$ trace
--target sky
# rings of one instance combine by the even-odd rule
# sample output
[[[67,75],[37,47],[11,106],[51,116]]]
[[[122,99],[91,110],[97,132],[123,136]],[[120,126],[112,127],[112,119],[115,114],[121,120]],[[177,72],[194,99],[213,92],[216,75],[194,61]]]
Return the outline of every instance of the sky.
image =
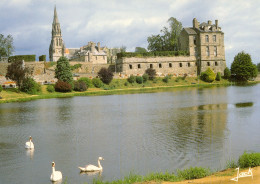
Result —
[[[134,51],[136,47],[142,47],[147,48],[147,37],[158,34],[163,27],[168,26],[167,20],[172,16],[182,23],[183,27],[192,27],[192,21],[194,17],[201,23],[210,20],[214,23],[217,18],[219,22],[219,25],[224,33],[225,50],[227,66],[230,67],[236,54],[243,51],[251,55],[252,60],[255,64],[260,62],[260,0],[148,0],[0,0],[0,34],[6,35],[10,34],[14,37],[15,55],[36,54],[37,58],[41,55],[45,55],[49,58],[49,49],[54,11],[55,4],[56,5],[58,17],[61,27],[62,35],[66,48],[78,48],[92,41],[101,43],[101,47],[106,46],[110,48],[125,46],[128,51]]]

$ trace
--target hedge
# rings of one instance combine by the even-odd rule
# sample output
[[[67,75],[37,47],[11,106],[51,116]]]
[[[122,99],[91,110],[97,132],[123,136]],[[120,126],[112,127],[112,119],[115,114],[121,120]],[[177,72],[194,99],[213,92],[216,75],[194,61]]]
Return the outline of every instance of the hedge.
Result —
[[[24,60],[25,62],[29,62],[36,61],[36,55],[14,55],[16,56],[11,56],[8,58],[8,62],[11,63],[11,62]]]
[[[39,61],[46,61],[46,55],[42,55],[40,56],[39,57]]]
[[[165,56],[189,56],[189,52],[185,51],[156,51],[154,52],[146,52],[142,53],[130,52],[125,52],[117,53],[117,58],[128,57],[148,57]]]

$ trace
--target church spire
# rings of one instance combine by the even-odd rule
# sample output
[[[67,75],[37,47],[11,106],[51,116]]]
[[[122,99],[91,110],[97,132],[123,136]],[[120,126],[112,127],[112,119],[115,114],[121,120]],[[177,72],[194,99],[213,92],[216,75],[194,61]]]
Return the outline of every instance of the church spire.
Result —
[[[53,24],[58,24],[59,23],[56,9],[56,5],[55,4],[54,13]]]

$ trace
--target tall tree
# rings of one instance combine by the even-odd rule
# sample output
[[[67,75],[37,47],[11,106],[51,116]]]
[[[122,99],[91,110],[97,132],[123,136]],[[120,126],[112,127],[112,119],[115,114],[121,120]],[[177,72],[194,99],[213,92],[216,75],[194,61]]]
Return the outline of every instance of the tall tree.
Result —
[[[255,78],[257,75],[257,66],[252,63],[251,56],[243,51],[239,53],[234,57],[234,60],[232,64],[231,65],[231,74],[236,80],[241,81],[246,81],[250,79]]]
[[[6,37],[2,34],[0,34],[0,57],[8,57],[12,55],[14,51],[13,38],[11,35],[9,35]]]
[[[69,62],[67,58],[63,56],[59,58],[57,62],[57,65],[55,69],[55,78],[56,78],[61,81],[66,82],[72,85],[73,83],[73,79],[71,70]]]
[[[180,33],[182,29],[182,23],[177,20],[176,18],[172,17],[170,17],[167,22],[169,23],[169,27],[163,27],[163,29],[159,32],[161,32],[161,36],[160,34],[156,35],[153,35],[147,38],[148,44],[148,50],[151,51],[176,51],[180,49],[179,46],[179,41]]]
[[[26,78],[32,74],[32,71],[27,67],[25,67],[24,62],[25,61],[15,61],[11,63],[12,64],[8,66],[6,76],[4,76],[8,79],[10,79],[16,82],[19,89],[20,89],[23,82]]]
[[[140,47],[136,47],[135,50],[135,52],[141,53],[146,52],[148,51],[144,48]]]

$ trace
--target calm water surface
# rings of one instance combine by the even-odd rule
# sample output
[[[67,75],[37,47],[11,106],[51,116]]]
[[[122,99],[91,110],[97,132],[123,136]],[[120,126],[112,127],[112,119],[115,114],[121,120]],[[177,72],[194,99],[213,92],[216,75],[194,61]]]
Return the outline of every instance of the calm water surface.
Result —
[[[132,172],[143,175],[152,172],[174,171],[192,166],[208,167],[213,170],[222,169],[226,166],[226,162],[231,158],[236,160],[245,150],[260,152],[260,97],[260,84],[252,86],[237,86],[225,87],[177,89],[155,93],[120,95],[79,97],[59,99],[47,99],[21,103],[0,104],[0,183],[25,184],[36,183],[51,183],[49,179],[51,172],[51,162],[55,161],[57,170],[63,171],[63,181],[70,183],[91,183],[94,177],[109,181],[122,178]],[[78,167],[91,163],[97,165],[97,159],[101,155],[105,160],[101,162],[104,169],[101,174],[97,173],[93,175],[80,174]],[[36,149],[32,152],[25,150],[24,145],[31,134]]]

